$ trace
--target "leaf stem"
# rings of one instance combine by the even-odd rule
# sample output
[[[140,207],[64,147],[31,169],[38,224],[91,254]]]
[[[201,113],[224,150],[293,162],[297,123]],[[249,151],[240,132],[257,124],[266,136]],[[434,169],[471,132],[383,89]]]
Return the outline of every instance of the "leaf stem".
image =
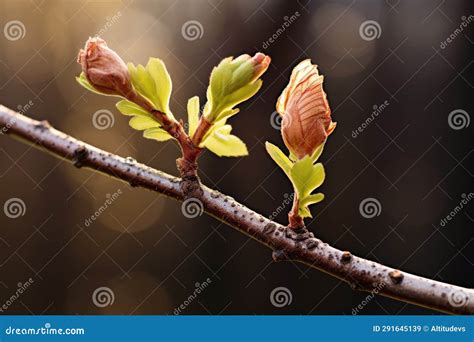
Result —
[[[299,209],[298,211],[299,205],[299,200],[296,190],[295,193],[293,200],[293,205],[288,215],[289,224],[288,227],[294,230],[299,230],[297,229],[305,228],[305,226],[303,218],[299,215]]]

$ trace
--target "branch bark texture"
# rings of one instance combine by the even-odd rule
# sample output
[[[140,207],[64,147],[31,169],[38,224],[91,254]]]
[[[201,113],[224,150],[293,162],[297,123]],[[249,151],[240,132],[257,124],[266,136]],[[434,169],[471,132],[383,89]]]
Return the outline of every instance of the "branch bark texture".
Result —
[[[289,260],[298,261],[343,280],[351,285],[354,289],[367,291],[446,313],[461,314],[474,314],[474,290],[440,282],[408,273],[368,260],[353,255],[349,252],[339,250],[316,238],[306,230],[294,230],[272,221],[241,204],[232,198],[202,185],[199,199],[207,213],[272,249],[274,261]],[[20,139],[56,156],[72,162],[76,167],[86,167],[113,177],[134,186],[138,186],[161,193],[183,202],[189,195],[183,192],[181,179],[105,151],[81,141],[53,128],[45,121],[36,121],[0,105],[0,127],[2,135],[7,134]]]

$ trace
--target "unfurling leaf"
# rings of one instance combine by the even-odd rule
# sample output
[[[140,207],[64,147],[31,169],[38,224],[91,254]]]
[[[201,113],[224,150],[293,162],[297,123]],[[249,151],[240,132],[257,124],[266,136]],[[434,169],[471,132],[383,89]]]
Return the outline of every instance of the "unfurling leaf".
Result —
[[[156,110],[163,112],[172,118],[174,118],[170,110],[169,105],[172,87],[172,81],[163,61],[157,58],[150,58],[146,66],[140,65],[135,66],[132,62],[127,64],[133,86],[140,94],[151,102]]]
[[[276,146],[266,141],[265,146],[267,151],[271,157],[277,164],[285,173],[289,178],[290,176],[291,169],[293,165],[293,164],[289,158]]]
[[[270,57],[258,52],[255,56],[242,55],[235,59],[231,57],[226,58],[220,62],[218,66],[214,68],[211,74],[209,86],[207,92],[207,97],[208,101],[204,110],[204,114],[207,120],[213,123],[235,114],[233,111],[235,106],[253,96],[258,91],[263,82],[259,78],[265,72],[269,65],[270,61]]]
[[[188,134],[191,138],[193,136],[196,129],[198,125],[199,119],[199,113],[200,109],[199,104],[200,104],[198,96],[194,96],[188,100],[187,106],[188,120]]]
[[[201,145],[203,147],[205,147],[220,157],[233,157],[244,156],[248,155],[248,151],[246,145],[241,139],[236,136],[231,134],[232,127],[229,125],[219,125],[213,128],[204,139]]]

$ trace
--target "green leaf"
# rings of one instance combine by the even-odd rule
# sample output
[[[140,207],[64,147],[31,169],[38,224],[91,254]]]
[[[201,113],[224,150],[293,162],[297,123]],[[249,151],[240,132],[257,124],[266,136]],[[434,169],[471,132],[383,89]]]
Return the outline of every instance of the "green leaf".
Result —
[[[170,76],[164,64],[160,59],[154,58],[150,58],[146,66],[140,65],[135,66],[132,62],[127,64],[133,86],[139,93],[150,101],[156,109],[168,115],[174,119],[174,118],[169,108],[169,102],[172,88],[172,84]]]
[[[113,95],[106,94],[101,92],[97,90],[90,84],[85,75],[84,72],[81,72],[80,76],[76,77],[76,81],[82,86],[88,90],[90,91],[101,95],[111,96]]]
[[[208,136],[203,142],[203,146],[207,148],[212,152],[221,157],[223,156],[228,157],[235,157],[248,155],[248,151],[246,145],[241,139],[234,135],[230,134],[232,127],[229,125],[225,125],[215,130],[212,135]]]
[[[275,162],[285,173],[289,178],[292,166],[293,168],[293,164],[287,156],[276,146],[266,141],[265,146],[268,153]]]
[[[148,139],[151,139],[156,140],[162,142],[162,141],[166,141],[173,138],[170,134],[161,128],[151,128],[144,131],[143,136]]]
[[[307,217],[312,217],[311,213],[309,209],[309,205],[313,204],[318,203],[324,199],[324,195],[321,193],[316,193],[318,194],[311,195],[307,197],[302,201],[299,202],[299,204],[298,211],[300,216],[304,218]]]
[[[318,163],[314,166],[311,159],[308,155],[302,159],[296,161],[291,170],[290,174],[291,174],[290,178],[298,194],[298,198],[302,200],[323,183],[325,176],[324,169],[321,163]]]
[[[116,108],[123,114],[129,116],[138,116],[153,117],[153,116],[141,107],[138,105],[134,103],[127,100],[122,100],[116,103]]]
[[[245,101],[255,95],[261,87],[263,83],[263,81],[259,79],[260,80],[258,80],[243,87],[237,90],[228,96],[227,97],[227,106],[228,108],[232,108],[236,105],[240,103]]]
[[[198,96],[194,96],[188,100],[187,106],[188,120],[188,134],[191,138],[193,136],[196,129],[198,125],[199,119],[199,113],[200,109],[199,104],[199,98]]]
[[[131,118],[129,122],[129,125],[133,128],[137,130],[148,130],[148,129],[157,127],[158,128],[162,126],[159,123],[153,119],[149,117],[143,116],[136,116],[132,118]]]
[[[303,218],[308,217],[312,217],[311,213],[308,207],[299,205],[298,212],[299,216],[301,216]]]
[[[205,147],[205,141],[210,137],[215,134],[217,130],[221,129],[226,123],[225,120],[222,120],[215,122],[211,127],[206,133],[203,138],[201,144],[200,143],[199,147]]]
[[[318,194],[311,195],[311,193],[323,183],[325,176],[323,165],[320,163],[313,165],[312,158],[307,156],[302,159],[296,161],[291,170],[290,177],[296,192],[299,200],[298,207],[299,215],[303,217],[312,217],[308,207],[310,205],[319,202],[324,198],[323,194],[318,193]]]
[[[310,195],[306,197],[302,202],[301,200],[301,205],[306,206],[307,206],[321,202],[324,198],[324,194],[320,193],[315,194],[311,195]]]
[[[322,153],[324,148],[325,142],[323,142],[313,153],[313,155],[311,157],[313,163],[314,163],[318,160]]]
[[[233,110],[235,106],[247,100],[256,94],[263,84],[262,80],[258,80],[253,83],[248,84],[238,89],[232,93],[228,94],[217,99],[214,104],[211,100],[211,105],[206,109],[208,109],[205,114],[208,120],[212,122],[214,121],[218,121],[230,116],[228,113]],[[236,114],[238,112],[234,112],[230,115]]]
[[[163,61],[157,58],[150,58],[146,66],[146,69],[151,77],[154,81],[156,90],[157,91],[156,98],[158,108],[157,109],[167,114],[170,113],[169,104],[172,88],[172,83],[171,78],[169,74]]]
[[[253,80],[254,70],[254,65],[249,55],[242,55],[235,59],[229,57],[224,59],[212,70],[210,78],[209,86],[207,90],[207,103],[203,114],[209,122],[215,122],[229,117],[236,114],[234,107],[254,96],[260,88],[262,84],[261,80]]]
[[[238,113],[239,113],[240,109],[236,108],[234,109],[229,109],[222,112],[219,116],[219,121],[223,121],[226,122],[226,120],[235,115]]]

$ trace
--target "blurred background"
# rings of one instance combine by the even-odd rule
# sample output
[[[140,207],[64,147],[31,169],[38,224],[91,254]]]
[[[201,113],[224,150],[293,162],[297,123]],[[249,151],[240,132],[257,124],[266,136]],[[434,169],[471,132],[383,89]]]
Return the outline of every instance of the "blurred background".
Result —
[[[472,92],[474,81],[472,53],[474,19],[470,0],[327,1],[237,0],[88,1],[0,0],[0,103],[34,118],[48,121],[55,127],[96,146],[176,175],[175,162],[179,152],[175,144],[146,140],[128,126],[127,121],[115,108],[116,99],[98,96],[79,86],[73,78],[81,72],[75,56],[89,36],[99,35],[126,60],[144,64],[150,56],[163,58],[173,80],[172,110],[177,117],[184,118],[187,99],[198,94],[203,104],[210,70],[224,57],[260,51],[272,56],[272,64],[263,78],[264,84],[259,94],[241,106],[241,113],[232,120],[234,132],[245,141],[250,151],[249,157],[220,159],[207,151],[199,161],[202,181],[264,214],[286,224],[287,200],[292,190],[287,179],[266,154],[263,142],[270,141],[283,148],[274,104],[290,76],[291,69],[302,59],[311,58],[325,76],[325,87],[337,126],[322,155],[327,177],[321,189],[327,199],[313,207],[314,217],[307,225],[321,239],[341,249],[423,276],[466,287],[474,287],[473,219],[473,155]],[[206,215],[191,219],[184,217],[179,203],[152,192],[129,186],[91,171],[76,168],[6,136],[0,136],[0,303],[3,314],[172,314],[353,314],[358,304],[365,303],[358,314],[429,314],[434,312],[379,296],[367,301],[367,293],[353,291],[346,283],[297,263],[272,263],[270,250]],[[271,300],[278,291],[285,292],[283,306]],[[108,199],[113,203],[95,215]]]

